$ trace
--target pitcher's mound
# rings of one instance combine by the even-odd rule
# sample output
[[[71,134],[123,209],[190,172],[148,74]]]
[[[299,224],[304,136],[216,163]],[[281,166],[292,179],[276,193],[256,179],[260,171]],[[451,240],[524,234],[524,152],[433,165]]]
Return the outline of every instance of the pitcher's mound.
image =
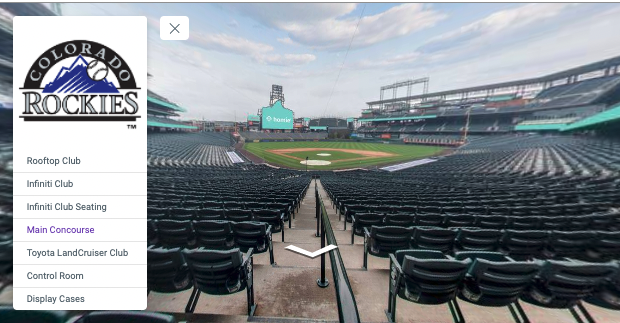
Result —
[[[330,161],[320,160],[308,160],[307,163],[307,165],[314,166],[321,166],[330,165],[331,163]],[[299,162],[304,165],[306,164],[306,160],[303,160]]]
[[[317,156],[331,156],[331,154],[327,153],[318,153]]]

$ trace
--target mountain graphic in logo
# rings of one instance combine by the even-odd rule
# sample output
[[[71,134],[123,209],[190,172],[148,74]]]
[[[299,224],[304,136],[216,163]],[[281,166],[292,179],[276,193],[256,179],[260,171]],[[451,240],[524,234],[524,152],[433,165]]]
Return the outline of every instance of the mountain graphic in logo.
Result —
[[[87,73],[88,62],[79,54],[69,68],[63,66],[53,81],[47,84],[41,93],[119,93],[119,92],[112,82],[108,82],[106,78],[99,81],[94,81]]]

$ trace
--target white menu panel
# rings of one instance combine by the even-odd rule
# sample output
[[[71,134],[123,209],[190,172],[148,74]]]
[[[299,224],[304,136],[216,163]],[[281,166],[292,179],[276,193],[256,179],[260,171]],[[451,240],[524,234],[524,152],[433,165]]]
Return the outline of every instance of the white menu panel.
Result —
[[[147,136],[147,23],[145,17],[37,17],[14,17],[14,128],[14,266],[13,305],[17,310],[145,310],[147,297],[146,254],[147,167],[146,162]]]

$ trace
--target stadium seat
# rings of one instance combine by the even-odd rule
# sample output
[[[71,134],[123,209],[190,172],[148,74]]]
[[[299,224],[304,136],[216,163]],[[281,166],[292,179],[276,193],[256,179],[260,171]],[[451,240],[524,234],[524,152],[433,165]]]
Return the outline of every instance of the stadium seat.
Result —
[[[462,251],[496,251],[499,247],[499,241],[502,235],[501,231],[496,230],[463,228],[459,230],[456,239],[455,250]]]
[[[453,229],[430,227],[415,227],[411,242],[412,248],[424,250],[432,250],[439,251],[445,254],[451,253],[453,251],[454,241],[458,232]]]
[[[196,246],[199,247],[203,247],[209,249],[230,249],[234,247],[234,238],[231,226],[228,221],[222,221],[200,220],[192,223],[195,232]]]
[[[578,310],[587,318],[589,322],[594,322],[591,316],[581,303],[582,300],[591,296],[595,291],[596,287],[617,273],[618,266],[614,263],[591,263],[569,260],[558,261],[554,260],[546,260],[543,265],[539,275],[529,287],[521,298],[525,302],[535,305],[548,308],[564,309],[568,309],[578,322],[582,321],[577,311]]]
[[[390,255],[390,265],[391,271],[390,278],[388,308],[386,312],[389,322],[396,322],[396,305],[397,297],[413,302],[423,304],[443,304],[448,303],[455,322],[460,323],[465,322],[456,298],[459,287],[470,263],[470,259],[459,260],[443,255],[440,251],[417,250],[402,250]]]
[[[176,321],[173,316],[160,313],[149,312],[139,311],[141,312],[133,311],[103,311],[99,312],[92,312],[84,315],[75,321],[75,323],[106,323],[110,322],[121,323],[175,323]]]
[[[275,263],[273,252],[271,225],[263,222],[232,222],[231,224],[233,231],[235,244],[241,251],[246,252],[251,249],[254,249],[253,253],[258,254],[266,252],[269,252],[270,256],[270,262],[273,266]]]
[[[282,242],[284,242],[284,214],[281,210],[263,209],[258,210],[254,210],[252,211],[255,222],[256,221],[268,223],[271,227],[271,232],[276,233],[281,232],[282,238]]]
[[[620,255],[620,232],[616,231],[615,232],[603,231],[596,231],[596,238],[593,242],[587,253],[588,258],[596,261],[617,259]]]
[[[202,292],[212,295],[227,295],[246,290],[247,294],[248,316],[253,316],[256,308],[256,304],[254,300],[253,269],[253,248],[249,248],[245,255],[237,248],[225,251],[210,250],[202,248],[187,250],[182,251],[194,280],[194,289],[186,308],[186,313],[193,313]]]
[[[352,215],[351,238],[351,244],[354,244],[354,235],[360,236],[364,236],[364,228],[370,227],[374,225],[380,226],[383,224],[384,216],[385,215],[373,213],[357,213]]]
[[[508,306],[516,322],[530,322],[518,301],[520,296],[530,284],[532,280],[538,273],[541,267],[541,262],[529,262],[514,261],[500,253],[490,252],[465,251],[456,253],[454,258],[458,260],[470,259],[473,261],[468,270],[459,293],[459,298],[465,301],[482,306],[500,307]]]
[[[458,228],[459,227],[470,227],[474,225],[476,218],[476,217],[472,215],[462,214],[460,215],[449,215],[445,216],[444,225],[449,228],[454,227]]]
[[[415,217],[415,226],[431,226],[440,227],[444,226],[444,221],[445,215],[442,215],[438,213],[430,214],[426,214],[418,213]]]
[[[596,237],[595,231],[575,231],[571,232],[557,231],[552,231],[549,237],[549,240],[547,246],[543,252],[546,258],[567,257],[582,257],[586,254],[588,249],[591,249],[593,242]]]
[[[507,223],[508,218],[504,216],[495,216],[491,215],[489,216],[481,215],[477,215],[474,222],[473,226],[478,228],[485,229],[493,229],[500,230],[505,228]]]
[[[389,214],[385,216],[384,220],[384,224],[387,226],[397,226],[408,227],[414,225],[415,219],[415,215],[406,213],[402,213],[404,214]]]
[[[0,307],[0,318],[2,319],[2,323],[66,323],[69,317],[68,312],[64,311],[46,311],[42,310],[38,311],[27,311],[23,310],[19,311],[13,309],[13,306],[8,306],[4,305]]]
[[[202,208],[204,209],[197,210],[196,213],[196,219],[201,220],[225,220],[224,210],[223,209],[215,208]]]
[[[369,253],[374,256],[385,258],[389,257],[389,254],[399,250],[410,249],[410,242],[413,232],[413,227],[380,226],[373,226],[370,228],[364,228],[364,255],[363,268],[367,269],[367,258]]]
[[[191,226],[191,222],[186,220],[182,221],[178,220],[166,220],[160,220],[156,222],[158,235],[158,244],[165,247],[179,247],[181,248],[193,246],[195,242],[193,230]]]
[[[252,221],[253,217],[252,212],[251,210],[237,209],[226,209],[225,212],[225,216],[227,220],[239,222],[244,221]]]
[[[162,248],[149,248],[147,251],[147,284],[148,292],[152,291],[160,293],[174,293],[192,288],[192,278],[183,258],[179,248],[168,249]]]
[[[547,243],[550,234],[546,231],[532,230],[510,230],[505,230],[502,236],[500,245],[503,252],[518,260],[524,260],[541,257]]]

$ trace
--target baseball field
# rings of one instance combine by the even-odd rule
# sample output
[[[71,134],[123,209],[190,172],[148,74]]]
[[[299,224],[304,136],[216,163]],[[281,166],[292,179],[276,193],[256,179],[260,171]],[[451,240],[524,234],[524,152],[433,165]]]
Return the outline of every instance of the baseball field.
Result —
[[[349,142],[303,142],[274,142],[246,143],[244,149],[258,157],[273,165],[297,169],[306,169],[306,156],[308,159],[308,170],[330,170],[385,165],[425,158],[442,152],[442,147],[393,144]]]

